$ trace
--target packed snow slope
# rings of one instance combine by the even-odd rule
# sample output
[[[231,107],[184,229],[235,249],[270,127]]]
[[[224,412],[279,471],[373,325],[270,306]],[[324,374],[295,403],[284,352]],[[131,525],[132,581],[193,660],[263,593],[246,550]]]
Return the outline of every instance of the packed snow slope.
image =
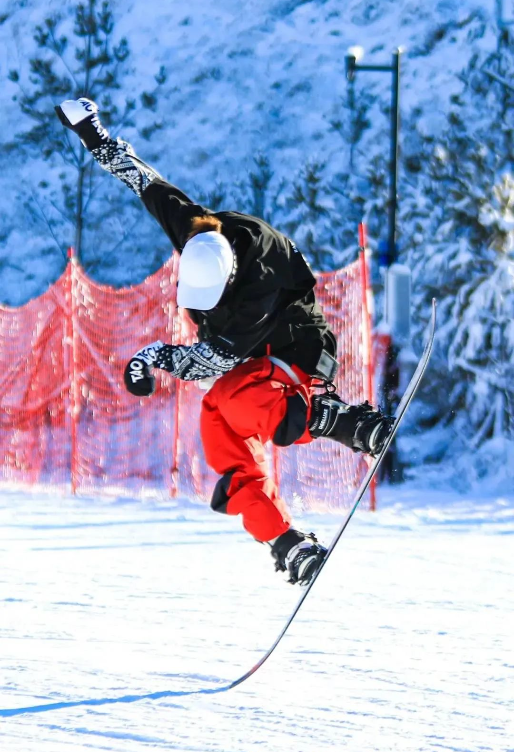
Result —
[[[514,497],[473,498],[407,488],[382,491],[379,513],[357,512],[289,632],[272,658],[248,681],[229,692],[210,695],[201,691],[219,689],[248,670],[271,644],[297,599],[299,592],[274,573],[270,553],[243,533],[239,522],[187,502],[161,504],[111,503],[4,492],[0,499],[0,676],[0,748],[14,752],[108,751],[137,752],[151,748],[193,752],[306,752],[310,749],[361,752],[513,752],[514,617],[512,542],[514,531]],[[329,540],[339,520],[312,516],[300,522]]]

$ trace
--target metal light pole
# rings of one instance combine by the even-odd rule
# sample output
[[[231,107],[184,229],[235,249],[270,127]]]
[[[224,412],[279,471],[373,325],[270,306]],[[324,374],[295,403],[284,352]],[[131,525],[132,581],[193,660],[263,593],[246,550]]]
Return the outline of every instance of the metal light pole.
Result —
[[[397,260],[397,243],[396,218],[398,203],[397,187],[398,175],[398,166],[399,148],[398,144],[400,120],[399,103],[400,69],[400,58],[401,52],[399,49],[393,53],[391,70],[392,74],[391,113],[391,139],[390,162],[390,185],[388,215],[388,250],[389,262],[385,265],[389,266]]]
[[[391,110],[390,151],[388,218],[388,235],[387,246],[384,259],[388,268],[397,258],[396,228],[397,200],[398,156],[398,148],[399,126],[400,122],[399,113],[400,98],[399,94],[400,88],[400,57],[403,51],[399,48],[393,53],[391,65],[364,65],[357,62],[358,48],[353,48],[354,52],[350,52],[345,58],[346,68],[346,75],[349,82],[353,82],[357,71],[380,72],[392,73]]]
[[[397,194],[399,149],[400,103],[400,60],[402,51],[399,47],[393,54],[391,65],[368,65],[359,63],[358,60],[363,52],[361,48],[351,48],[345,59],[346,75],[349,82],[353,83],[357,72],[383,72],[392,74],[390,126],[390,150],[388,212],[388,233],[386,242],[381,242],[379,246],[379,264],[386,267],[386,319],[390,325],[390,340],[386,359],[383,387],[386,413],[392,414],[395,408],[401,379],[398,359],[400,347],[409,336],[409,324],[407,318],[411,312],[404,309],[410,307],[410,277],[408,271],[397,263],[398,254],[397,237],[397,218],[398,198]],[[383,466],[386,475],[392,482],[402,480],[396,449],[394,443]],[[402,342],[398,343],[398,311],[402,320],[399,327]],[[399,301],[398,292],[404,305]]]

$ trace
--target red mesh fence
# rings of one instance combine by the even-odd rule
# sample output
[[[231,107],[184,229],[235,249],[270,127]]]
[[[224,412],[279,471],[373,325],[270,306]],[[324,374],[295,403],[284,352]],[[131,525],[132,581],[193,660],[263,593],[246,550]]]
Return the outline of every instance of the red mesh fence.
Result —
[[[43,295],[17,310],[0,306],[0,452],[0,482],[6,484],[49,485],[87,495],[150,496],[187,496],[208,499],[217,477],[206,467],[198,432],[200,403],[204,394],[196,383],[180,382],[164,372],[158,373],[156,394],[140,400],[125,392],[122,369],[136,350],[154,340],[188,344],[195,342],[195,330],[185,313],[176,308],[175,287],[178,260],[176,256],[140,285],[118,291],[90,280],[73,259],[60,279]],[[332,442],[318,440],[310,445],[279,450],[270,447],[270,469],[280,483],[283,496],[295,506],[319,511],[342,508],[347,503],[366,470],[365,459]],[[344,269],[318,276],[317,294],[338,341],[341,368],[337,381],[338,393],[350,403],[370,398],[368,372],[369,334],[362,263],[358,261]]]
[[[33,484],[40,481],[59,485],[69,483],[71,458],[69,441],[71,426],[69,407],[69,394],[70,390],[68,338],[69,274],[65,274],[41,297],[18,309],[0,308],[0,437],[1,477],[4,482]]]

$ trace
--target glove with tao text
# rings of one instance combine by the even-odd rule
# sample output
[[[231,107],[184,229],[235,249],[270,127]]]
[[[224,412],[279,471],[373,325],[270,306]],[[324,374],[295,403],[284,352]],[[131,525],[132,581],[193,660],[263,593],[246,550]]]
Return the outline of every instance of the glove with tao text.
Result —
[[[126,389],[132,394],[139,397],[144,396],[150,396],[155,391],[155,379],[151,371],[159,352],[164,346],[161,341],[156,341],[135,353],[127,365],[124,372],[124,381]]]

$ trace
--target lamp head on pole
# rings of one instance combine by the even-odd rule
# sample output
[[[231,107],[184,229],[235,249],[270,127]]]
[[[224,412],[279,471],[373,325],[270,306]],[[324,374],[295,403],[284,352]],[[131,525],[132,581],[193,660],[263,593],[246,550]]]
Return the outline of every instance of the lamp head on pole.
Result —
[[[356,59],[354,56],[347,54],[345,57],[345,65],[346,77],[349,82],[351,82],[354,80],[356,63]]]
[[[353,46],[348,49],[348,53],[345,58],[345,62],[346,76],[348,81],[353,81],[358,61],[363,57],[364,53],[364,48],[360,46]]]

